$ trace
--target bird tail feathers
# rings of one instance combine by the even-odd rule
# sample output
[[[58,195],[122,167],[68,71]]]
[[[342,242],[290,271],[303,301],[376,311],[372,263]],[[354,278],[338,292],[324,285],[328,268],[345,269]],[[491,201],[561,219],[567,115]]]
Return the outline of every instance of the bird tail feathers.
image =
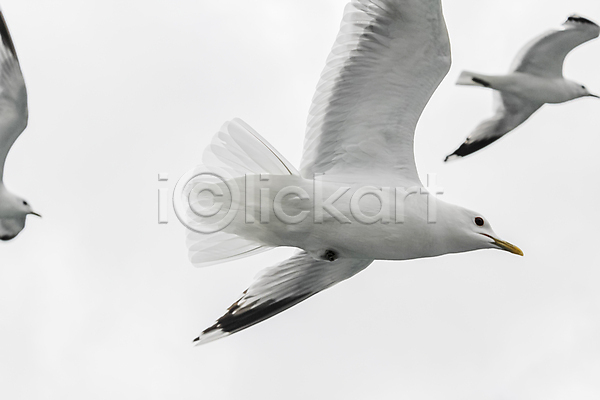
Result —
[[[242,258],[272,249],[260,243],[222,230],[231,210],[243,208],[237,203],[242,199],[235,199],[227,185],[232,179],[250,175],[266,174],[277,175],[299,175],[298,171],[272,146],[246,123],[239,119],[235,119],[224,124],[204,152],[202,158],[203,164],[197,167],[183,190],[181,198],[187,205],[184,211],[177,213],[180,219],[188,229],[186,242],[189,250],[189,258],[194,266],[203,267]],[[224,202],[219,210],[211,215],[210,211],[215,205],[215,190],[226,195],[219,195]],[[198,189],[199,183],[203,184],[202,189]]]
[[[214,137],[211,143],[204,151],[203,160],[204,165],[224,169],[229,172],[235,177],[243,176],[249,174],[299,175],[298,171],[272,146],[250,126],[240,119],[237,118],[225,123]]]

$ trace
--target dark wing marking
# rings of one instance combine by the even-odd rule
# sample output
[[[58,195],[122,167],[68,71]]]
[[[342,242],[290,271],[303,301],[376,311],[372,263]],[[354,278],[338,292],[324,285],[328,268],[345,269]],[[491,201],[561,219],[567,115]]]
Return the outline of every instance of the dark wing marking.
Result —
[[[0,9],[0,34],[4,46],[9,49],[12,54],[14,58],[18,60],[18,58],[14,44],[6,23],[4,16],[2,11]]]
[[[582,17],[578,15],[573,15],[569,17],[568,16],[567,22],[573,22],[577,23],[588,24],[593,26],[598,27],[598,25],[592,21],[586,18]]]
[[[497,105],[496,110],[496,114],[491,118],[480,123],[462,145],[444,160],[447,161],[459,157],[463,157],[473,153],[485,147],[499,139],[523,123],[536,111],[543,105],[539,104],[529,103],[516,96],[506,93],[495,92],[494,97]]]
[[[295,305],[317,293],[353,276],[371,264],[372,260],[339,259],[332,262],[316,260],[305,252],[301,251],[289,259],[277,265],[263,271],[259,277],[227,311],[216,323],[204,331],[193,341],[197,344],[207,343],[242,330],[267,319]]]

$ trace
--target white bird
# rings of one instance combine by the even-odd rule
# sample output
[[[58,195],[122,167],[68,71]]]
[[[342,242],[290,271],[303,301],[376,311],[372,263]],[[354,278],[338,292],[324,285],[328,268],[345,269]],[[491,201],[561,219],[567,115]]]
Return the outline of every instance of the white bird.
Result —
[[[480,214],[426,195],[416,169],[413,147],[415,127],[425,106],[450,67],[450,46],[440,0],[353,0],[347,5],[338,36],[321,77],[309,115],[300,173],[261,136],[239,119],[226,123],[203,154],[203,163],[177,184],[175,202],[177,214],[188,227],[188,245],[192,263],[199,267],[248,256],[278,246],[296,247],[301,250],[288,260],[265,270],[217,322],[194,340],[198,345],[213,341],[258,323],[358,273],[376,260],[404,260],[492,248],[523,255],[520,249],[498,238],[487,221]]]
[[[536,38],[522,49],[514,61],[509,74],[501,76],[492,76],[463,71],[456,84],[478,86],[495,89],[494,100],[496,112],[493,117],[480,123],[461,146],[453,153],[446,157],[446,161],[469,155],[491,144],[523,123],[536,111],[546,103],[561,103],[587,96],[599,98],[595,95],[590,93],[586,87],[563,77],[563,66],[565,58],[572,49],[599,36],[600,27],[592,21],[577,15],[571,15],[560,28],[551,30]]]
[[[25,226],[26,218],[29,214],[41,216],[34,212],[28,202],[8,191],[3,182],[4,168],[9,151],[16,140],[26,127],[28,116],[26,88],[15,49],[2,12],[0,10],[0,33],[1,37],[0,50],[0,240],[10,240],[17,236]]]

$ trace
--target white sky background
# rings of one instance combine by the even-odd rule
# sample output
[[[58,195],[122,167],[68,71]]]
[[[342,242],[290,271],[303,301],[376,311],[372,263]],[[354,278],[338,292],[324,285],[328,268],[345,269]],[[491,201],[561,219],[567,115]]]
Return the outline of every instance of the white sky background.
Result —
[[[169,225],[157,225],[157,188],[174,186],[176,179],[199,162],[202,151],[224,121],[241,116],[298,167],[300,161],[305,120],[316,83],[338,29],[346,0],[178,1],[38,1],[4,0],[1,4],[14,40],[28,87],[31,123],[8,157],[5,180],[8,187],[31,202],[44,219],[29,218],[26,230],[13,242],[0,243],[0,397],[8,399],[366,399],[597,399],[600,395],[600,257],[598,251],[599,101],[589,98],[557,106],[546,106],[517,131],[472,157],[449,164],[441,162],[491,110],[491,91],[453,86],[462,69],[491,73],[504,73],[522,44],[576,12],[600,22],[600,3],[596,0],[445,0],[444,7],[453,49],[453,67],[424,113],[417,131],[416,158],[422,176],[434,172],[446,192],[444,199],[483,213],[500,236],[525,250],[523,259],[501,251],[485,251],[405,262],[377,262],[361,274],[269,320],[223,340],[195,349],[191,340],[225,311],[261,270],[285,258],[292,250],[282,249],[223,265],[197,270],[188,262],[183,229],[171,212]],[[565,75],[600,93],[600,40],[581,46],[567,59]],[[157,182],[158,172],[171,173],[168,184]]]

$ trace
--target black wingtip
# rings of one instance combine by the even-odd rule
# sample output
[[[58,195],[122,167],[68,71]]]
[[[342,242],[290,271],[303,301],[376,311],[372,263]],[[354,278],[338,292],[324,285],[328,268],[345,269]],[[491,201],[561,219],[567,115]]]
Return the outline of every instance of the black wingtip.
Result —
[[[493,137],[476,140],[467,139],[456,151],[446,158],[447,162],[455,158],[463,158],[472,154],[484,148],[497,140],[503,136],[496,136],[498,137]]]
[[[566,22],[571,22],[583,24],[586,24],[599,27],[598,26],[598,24],[586,18],[580,16],[576,14],[569,16]]]
[[[460,158],[464,157],[456,152],[453,153],[445,157],[444,161],[445,163],[459,158]]]
[[[473,82],[481,85],[487,88],[491,87],[491,84],[485,80],[481,79],[482,78],[473,77],[472,80]]]
[[[277,301],[268,301],[264,303],[245,308],[240,305],[241,299],[230,307],[225,315],[218,319],[216,323],[202,332],[200,336],[193,340],[193,344],[197,345],[207,343],[219,339],[247,328],[265,320],[311,296],[309,295],[303,295],[290,297]]]
[[[304,295],[288,297],[277,301],[268,301],[250,308],[243,309],[238,312],[239,306],[237,303],[229,309],[227,313],[221,317],[213,327],[207,329],[206,331],[217,329],[221,330],[226,333],[234,333],[249,327],[265,320],[298,303],[309,296]]]
[[[0,10],[0,35],[2,39],[4,46],[8,48],[13,56],[18,60],[17,54],[9,31],[2,10]]]

